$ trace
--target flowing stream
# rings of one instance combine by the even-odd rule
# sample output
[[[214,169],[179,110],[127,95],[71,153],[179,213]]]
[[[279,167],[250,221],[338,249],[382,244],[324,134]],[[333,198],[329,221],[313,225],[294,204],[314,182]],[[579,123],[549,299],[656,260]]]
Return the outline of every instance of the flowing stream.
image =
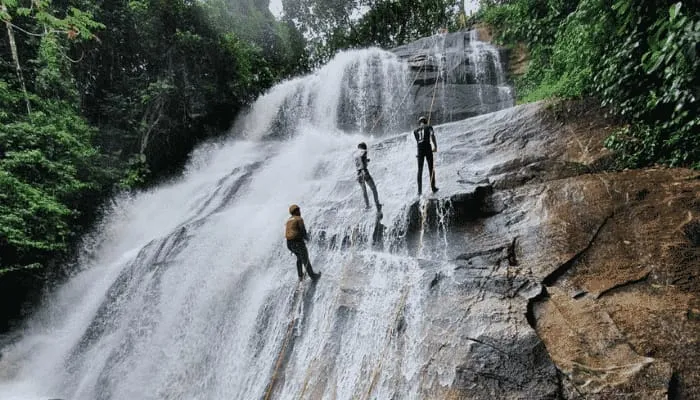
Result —
[[[449,276],[448,219],[439,206],[432,230],[424,229],[425,213],[414,213],[428,202],[415,196],[415,140],[403,127],[413,103],[407,93],[412,75],[406,64],[387,51],[368,49],[342,53],[315,74],[284,82],[259,99],[237,123],[235,138],[202,145],[194,152],[182,177],[149,191],[118,198],[81,257],[79,271],[52,294],[22,328],[19,339],[4,349],[0,361],[0,399],[55,399],[78,400],[139,399],[177,399],[420,398],[426,387],[449,385],[454,379],[456,362],[432,363],[434,352],[425,345],[428,321],[434,319],[427,288],[435,272],[426,273],[425,264]],[[312,237],[308,245],[314,269],[324,273],[318,284],[297,283],[294,258],[284,245],[283,228],[289,204],[298,203]],[[370,171],[376,181],[384,211],[382,218],[365,209],[350,155],[361,140],[369,143]],[[455,128],[439,128],[439,142]],[[445,330],[443,339],[449,342],[456,333]]]

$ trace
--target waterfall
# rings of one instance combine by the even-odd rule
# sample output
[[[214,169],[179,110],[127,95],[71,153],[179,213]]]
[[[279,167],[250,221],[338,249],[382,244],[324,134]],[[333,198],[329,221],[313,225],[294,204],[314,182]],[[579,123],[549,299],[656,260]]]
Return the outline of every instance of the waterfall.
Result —
[[[410,87],[408,66],[391,53],[374,48],[340,53],[330,62],[314,74],[277,85],[257,101],[239,126],[249,138],[259,138],[269,136],[286,136],[294,134],[301,125],[308,124],[332,133],[341,131],[368,134],[393,131],[414,122],[406,117],[412,109],[412,99],[408,96]]]
[[[479,40],[477,30],[471,30],[469,33],[469,59],[474,71],[474,82],[477,86],[477,92],[481,105],[484,105],[484,85],[490,85],[496,88],[496,103],[506,103],[512,105],[513,94],[512,89],[506,82],[506,76],[500,56],[499,51],[492,46]],[[490,112],[487,108],[482,108],[480,113]]]
[[[491,44],[479,40],[476,30],[465,32],[444,33],[420,39],[415,42],[393,49],[392,52],[409,65],[411,78],[411,95],[413,99],[412,122],[420,115],[430,115],[432,123],[444,123],[463,119],[508,108],[515,105],[512,89],[508,84],[499,50]]]
[[[98,244],[82,252],[79,271],[52,294],[21,330],[21,339],[4,350],[0,363],[0,399],[58,399],[80,400],[137,399],[205,399],[318,398],[424,398],[438,387],[449,387],[462,360],[449,357],[451,349],[463,348],[465,331],[478,337],[479,321],[455,315],[450,303],[438,308],[430,288],[436,277],[455,275],[448,243],[448,204],[415,197],[415,142],[402,127],[413,124],[410,67],[396,55],[376,49],[344,52],[316,73],[279,84],[258,100],[234,128],[243,131],[241,137],[198,147],[180,179],[142,193],[118,197],[94,237]],[[311,235],[309,249],[314,269],[324,274],[318,283],[297,283],[294,259],[284,245],[283,228],[290,203],[298,203]],[[383,219],[364,209],[350,154],[361,140],[370,144],[370,170],[375,179],[384,208]],[[441,144],[461,128],[448,126],[438,130]],[[492,119],[486,118],[474,124],[483,130]],[[440,327],[439,344],[431,327]],[[455,305],[468,304],[455,294]],[[429,203],[434,205],[434,215],[427,212]]]

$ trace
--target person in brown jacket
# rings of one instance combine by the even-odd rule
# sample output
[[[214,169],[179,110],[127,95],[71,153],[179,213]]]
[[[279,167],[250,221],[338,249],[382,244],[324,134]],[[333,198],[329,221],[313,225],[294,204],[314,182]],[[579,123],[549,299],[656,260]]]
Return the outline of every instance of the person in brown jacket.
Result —
[[[287,241],[287,248],[298,258],[296,262],[299,280],[302,281],[304,276],[302,265],[304,265],[311,279],[315,281],[322,275],[313,271],[309,258],[308,250],[304,241],[309,239],[308,234],[305,228],[304,221],[301,215],[299,205],[293,204],[289,207],[290,217],[286,222],[285,233],[285,237]]]

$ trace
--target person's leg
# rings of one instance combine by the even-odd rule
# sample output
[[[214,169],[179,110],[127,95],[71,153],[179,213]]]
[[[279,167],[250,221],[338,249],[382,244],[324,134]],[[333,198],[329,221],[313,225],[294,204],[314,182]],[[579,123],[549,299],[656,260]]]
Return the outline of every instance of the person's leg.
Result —
[[[287,241],[287,246],[290,251],[296,256],[296,263],[299,280],[303,280],[304,274],[303,276],[303,271],[302,267],[303,261],[302,253],[296,241]]]
[[[309,258],[308,250],[304,242],[300,242],[300,252],[302,260],[306,267],[306,271],[312,279],[314,279],[318,278],[318,274],[314,272]]]
[[[359,171],[358,180],[358,181],[361,187],[363,196],[365,203],[366,208],[369,208],[369,203],[367,191],[365,183],[365,178],[363,173]]]
[[[418,194],[420,195],[422,192],[422,177],[423,165],[425,156],[423,152],[419,152],[417,156],[418,167],[417,174],[417,178]]]
[[[379,201],[378,194],[375,183],[374,183],[373,179],[369,173],[366,173],[365,180],[367,184],[370,188],[372,190],[375,204],[377,210],[380,211],[381,209],[381,205]]]
[[[434,169],[433,160],[433,156],[432,152],[428,152],[426,156],[426,160],[427,160],[430,179],[431,188],[433,192],[435,192],[439,189],[436,186],[435,172]]]
[[[301,256],[297,254],[296,256],[297,258],[296,265],[297,267],[298,277],[300,281],[304,279],[304,274],[302,264],[303,266],[303,261]]]

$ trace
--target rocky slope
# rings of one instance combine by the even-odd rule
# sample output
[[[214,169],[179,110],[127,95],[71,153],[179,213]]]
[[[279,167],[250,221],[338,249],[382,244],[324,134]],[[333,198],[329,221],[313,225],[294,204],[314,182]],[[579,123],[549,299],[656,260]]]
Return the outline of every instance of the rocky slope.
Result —
[[[601,143],[610,130],[601,110],[571,104],[555,106],[525,105],[501,124],[484,124],[484,130],[468,127],[442,147],[438,169],[455,227],[449,238],[454,253],[455,281],[443,289],[455,291],[454,303],[440,299],[445,317],[459,310],[483,323],[483,336],[462,338],[468,350],[448,393],[431,393],[438,398],[481,398],[488,394],[500,398],[575,398],[598,399],[626,397],[648,399],[691,399],[700,397],[700,369],[696,363],[700,350],[700,173],[691,170],[658,168],[626,171],[606,171],[609,155]],[[478,301],[460,301],[458,286],[478,288]],[[439,335],[433,345],[439,355]]]

